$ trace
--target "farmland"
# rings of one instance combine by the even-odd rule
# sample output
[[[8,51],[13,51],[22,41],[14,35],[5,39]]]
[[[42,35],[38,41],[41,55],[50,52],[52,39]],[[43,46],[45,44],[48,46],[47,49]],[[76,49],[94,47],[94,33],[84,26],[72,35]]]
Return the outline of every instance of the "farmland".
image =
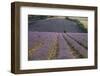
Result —
[[[29,31],[28,34],[28,59],[31,60],[44,60],[59,59],[75,59],[82,58],[86,58],[88,57],[87,53],[88,55],[88,49],[87,45],[88,45],[87,41],[88,37],[87,39],[87,33],[73,33],[67,32],[69,33],[65,32],[67,33],[50,32],[37,32]]]
[[[87,58],[88,56],[88,26],[87,28],[88,24],[88,18],[86,17],[78,17],[74,16],[76,17],[68,16],[51,16],[47,15],[49,16],[43,15],[28,15],[28,60],[44,60],[61,59],[72,59]]]

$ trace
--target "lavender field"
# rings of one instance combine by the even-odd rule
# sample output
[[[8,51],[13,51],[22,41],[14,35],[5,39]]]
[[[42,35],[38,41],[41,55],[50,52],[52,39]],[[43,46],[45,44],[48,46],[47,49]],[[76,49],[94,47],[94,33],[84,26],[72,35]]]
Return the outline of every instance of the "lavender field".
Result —
[[[88,56],[88,49],[87,45],[88,47],[87,38],[88,40],[87,36],[87,33],[66,33],[68,32],[64,33],[50,32],[35,32],[29,31],[28,34],[28,60],[44,60],[59,59],[74,59],[83,58],[87,58]]]
[[[87,36],[88,32],[88,18],[86,17],[78,17],[74,16],[76,17],[70,16],[58,16],[42,15],[28,15],[28,60],[45,60],[62,59],[72,59],[87,58],[88,56],[88,34]]]

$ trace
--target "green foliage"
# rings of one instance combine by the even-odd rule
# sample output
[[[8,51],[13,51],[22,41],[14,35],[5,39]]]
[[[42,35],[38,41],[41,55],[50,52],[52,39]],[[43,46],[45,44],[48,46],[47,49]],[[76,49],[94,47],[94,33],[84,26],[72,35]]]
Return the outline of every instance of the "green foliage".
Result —
[[[76,20],[76,21],[80,28],[83,28],[81,29],[85,32],[87,32],[87,30],[84,26],[84,24],[83,24],[78,20]]]
[[[64,30],[64,34],[65,33],[68,31]]]
[[[69,17],[64,18],[68,20],[69,20]]]
[[[65,19],[76,22],[81,29],[85,32],[87,32],[87,30],[84,26],[84,24],[82,24],[79,20],[75,19],[71,19],[68,17],[65,18]]]

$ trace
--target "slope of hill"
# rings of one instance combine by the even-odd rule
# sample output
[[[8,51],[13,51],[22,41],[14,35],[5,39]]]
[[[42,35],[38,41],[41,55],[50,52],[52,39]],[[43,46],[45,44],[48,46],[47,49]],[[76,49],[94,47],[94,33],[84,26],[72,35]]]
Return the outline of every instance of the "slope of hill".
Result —
[[[29,22],[28,30],[31,31],[45,32],[65,32],[63,31],[68,32],[75,32],[73,33],[78,32],[80,33],[85,32],[80,26],[79,28],[79,25],[75,22],[70,20],[64,19],[45,19],[41,20],[33,21]]]

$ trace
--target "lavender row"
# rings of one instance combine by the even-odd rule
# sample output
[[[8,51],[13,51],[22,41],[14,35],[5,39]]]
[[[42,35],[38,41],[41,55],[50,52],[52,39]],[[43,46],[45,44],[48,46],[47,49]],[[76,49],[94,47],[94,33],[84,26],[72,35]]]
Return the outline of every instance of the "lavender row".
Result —
[[[71,36],[75,36],[79,39],[81,39],[85,41],[89,40],[88,39],[88,35],[87,34],[89,33],[66,33],[69,34]]]
[[[37,33],[35,33],[34,35],[38,35],[39,38],[37,38],[37,41],[39,41],[39,40],[43,42],[42,46],[36,49],[35,52],[32,52],[32,56],[30,57],[30,60],[46,60],[48,58],[48,53],[50,48],[51,48],[52,44],[56,38],[57,39],[57,36],[56,33],[50,33],[50,32],[37,32]],[[36,40],[33,40],[35,44]],[[40,39],[38,40],[38,39]],[[37,46],[38,46],[38,45]],[[33,49],[34,49],[34,48]]]
[[[87,33],[65,33],[68,35],[78,42],[82,45],[87,48],[88,46],[88,42],[87,41],[88,37],[87,39]]]
[[[79,44],[74,40],[65,34],[63,34],[64,38],[67,40],[71,47],[73,47],[78,53],[79,51],[79,55],[80,53],[83,57],[87,57],[87,49],[82,46]]]
[[[70,47],[63,37],[61,33],[60,33],[58,37],[59,48],[58,55],[57,59],[69,59],[76,58],[72,55],[71,51],[72,51]]]

